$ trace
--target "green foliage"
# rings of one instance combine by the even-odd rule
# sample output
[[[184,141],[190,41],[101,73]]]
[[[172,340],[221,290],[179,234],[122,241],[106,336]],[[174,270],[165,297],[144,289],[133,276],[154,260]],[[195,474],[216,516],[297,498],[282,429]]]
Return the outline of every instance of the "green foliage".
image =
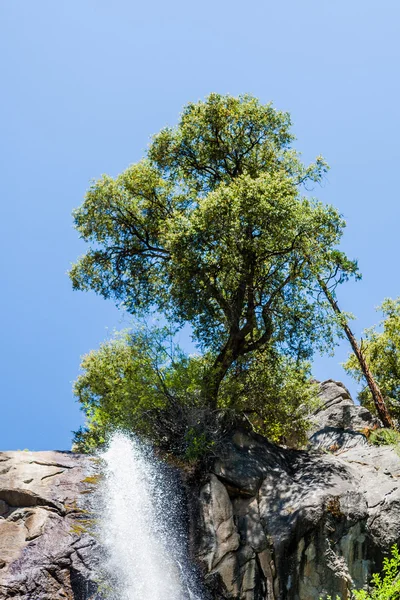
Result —
[[[400,299],[386,299],[378,309],[384,314],[380,324],[364,331],[364,335],[361,345],[362,350],[373,375],[381,390],[392,416],[399,422],[400,418]],[[363,382],[363,376],[359,364],[354,355],[351,355],[344,366],[347,372],[359,382]],[[358,395],[361,404],[375,412],[374,403],[369,389],[366,385]]]
[[[391,429],[385,428],[379,428],[370,432],[368,439],[370,443],[376,445],[380,446],[385,445],[391,445],[400,446],[400,432]]]
[[[82,370],[74,385],[74,392],[86,416],[86,427],[75,433],[75,446],[78,451],[89,452],[105,442],[109,433],[115,429],[124,429],[146,437],[166,450],[182,456],[188,462],[194,461],[212,452],[220,434],[221,428],[227,421],[234,422],[244,414],[247,423],[251,422],[253,429],[267,436],[273,441],[299,445],[305,440],[309,414],[316,404],[316,386],[310,383],[307,364],[298,364],[276,352],[262,353],[237,365],[228,374],[221,389],[220,410],[214,413],[204,409],[201,390],[204,383],[204,375],[212,356],[186,356],[170,341],[170,333],[166,328],[158,329],[121,332],[84,357],[81,364]]]
[[[352,590],[352,597],[355,600],[400,600],[400,554],[397,545],[393,545],[391,549],[391,558],[385,557],[383,563],[382,574],[375,573],[372,578],[370,591],[360,590]],[[332,600],[331,596],[327,596],[325,600]],[[341,600],[337,595],[335,600]]]
[[[376,429],[369,432],[368,440],[371,444],[379,446],[386,446],[384,445],[392,446],[396,453],[400,456],[400,432],[396,430],[385,428],[380,429]]]
[[[251,423],[254,430],[264,435],[274,442],[298,447],[306,443],[308,430],[310,425],[310,414],[315,411],[321,401],[317,397],[319,386],[311,381],[310,374],[310,364],[303,362],[299,362],[290,357],[285,356],[271,348],[239,362],[227,376],[221,387],[220,398],[221,406],[227,407],[244,414]]]
[[[393,545],[391,551],[391,558],[385,557],[383,564],[382,574],[374,574],[372,578],[372,590],[368,593],[363,590],[353,592],[355,600],[395,600],[400,598],[400,555],[397,545]]]
[[[309,357],[314,347],[331,347],[339,322],[318,293],[320,280],[331,286],[357,274],[357,266],[337,249],[345,223],[335,208],[301,195],[303,184],[319,182],[328,168],[322,157],[306,167],[291,147],[290,116],[249,96],[232,97],[212,94],[205,101],[187,105],[177,127],[164,129],[154,137],[144,160],[131,166],[115,179],[106,175],[92,184],[81,207],[75,211],[75,225],[80,235],[89,245],[89,249],[72,268],[70,274],[75,289],[92,290],[123,305],[133,315],[156,309],[174,324],[190,323],[197,343],[212,357],[202,390],[205,403],[213,409],[217,407],[220,384],[236,361],[254,352],[261,352],[271,345],[296,359]]]
[[[171,402],[184,405],[196,404],[196,394],[201,376],[200,359],[185,357],[179,348],[174,347],[171,355],[169,347],[170,331],[165,328],[152,330],[124,331],[116,334],[113,338],[101,345],[99,349],[84,356],[81,365],[82,372],[75,381],[74,392],[86,416],[86,427],[75,432],[74,444],[78,451],[89,452],[105,443],[108,433],[116,428],[135,432],[152,439],[154,434],[155,420],[160,411],[165,411]]]
[[[210,439],[210,438],[205,431],[200,431],[195,427],[189,427],[186,432],[184,437],[185,443],[185,447],[184,458],[190,462],[196,462],[211,452],[214,445],[215,445],[215,441]]]

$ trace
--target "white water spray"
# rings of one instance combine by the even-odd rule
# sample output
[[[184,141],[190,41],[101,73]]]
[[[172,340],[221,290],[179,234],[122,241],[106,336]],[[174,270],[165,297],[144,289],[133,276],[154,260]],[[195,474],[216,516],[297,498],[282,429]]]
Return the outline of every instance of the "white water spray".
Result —
[[[101,456],[105,465],[105,477],[100,489],[101,516],[99,526],[99,535],[106,554],[102,570],[105,575],[106,598],[114,600],[199,600],[199,596],[194,593],[190,575],[185,564],[185,552],[179,516],[179,497],[176,480],[167,475],[161,464],[156,460],[149,449],[138,442],[121,434],[115,434],[111,440],[108,449]]]

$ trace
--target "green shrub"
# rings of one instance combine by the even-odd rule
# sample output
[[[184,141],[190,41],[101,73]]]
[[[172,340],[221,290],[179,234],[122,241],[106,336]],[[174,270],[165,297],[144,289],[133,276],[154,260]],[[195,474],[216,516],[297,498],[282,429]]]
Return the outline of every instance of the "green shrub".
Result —
[[[391,557],[385,557],[383,563],[382,574],[375,573],[372,577],[370,591],[360,590],[352,590],[352,598],[355,600],[400,600],[400,554],[397,545],[393,545],[391,549]],[[326,596],[326,600],[333,600],[331,596]],[[340,600],[339,596],[336,596],[336,600]]]
[[[391,551],[391,558],[385,557],[383,564],[382,574],[374,574],[372,578],[372,588],[370,592],[367,592],[363,590],[355,591],[353,592],[355,600],[399,600],[400,596],[400,554],[397,545],[393,545]]]
[[[257,354],[250,359],[239,362],[221,385],[220,400],[221,405],[228,407],[237,412],[244,414],[255,431],[265,436],[271,441],[277,443],[283,443],[292,447],[299,447],[307,443],[307,435],[310,425],[310,416],[320,404],[318,396],[319,386],[310,380],[310,365],[304,361],[297,361],[280,353],[272,347],[267,351]]]
[[[370,443],[380,446],[387,445],[391,445],[398,446],[400,443],[400,432],[391,429],[385,428],[382,428],[371,431],[368,439]]]
[[[105,443],[109,434],[117,429],[135,433],[146,438],[166,452],[175,454],[192,463],[210,453],[228,430],[245,423],[255,431],[267,436],[271,441],[297,446],[305,441],[311,413],[316,405],[317,386],[310,382],[309,365],[284,356],[273,348],[236,363],[229,371],[220,388],[217,410],[211,410],[204,402],[204,374],[214,357],[210,354],[187,356],[172,342],[170,332],[165,328],[143,329],[121,332],[84,357],[81,364],[82,371],[74,385],[74,392],[86,417],[86,426],[75,433],[74,450],[88,453]]]

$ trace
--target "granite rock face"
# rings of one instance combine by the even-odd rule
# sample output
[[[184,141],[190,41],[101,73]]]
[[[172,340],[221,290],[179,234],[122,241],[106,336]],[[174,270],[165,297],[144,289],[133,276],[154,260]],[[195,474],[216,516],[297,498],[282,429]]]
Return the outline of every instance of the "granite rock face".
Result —
[[[381,569],[382,559],[392,544],[400,542],[400,458],[392,447],[372,447],[358,430],[376,424],[373,416],[354,404],[343,385],[330,381],[320,387],[327,400],[317,416],[309,452],[276,447],[257,435],[241,432],[234,433],[201,486],[195,519],[197,526],[194,537],[195,554],[202,567],[213,598],[247,600],[317,600],[325,594],[349,599],[351,587],[361,588],[369,582],[372,573]]]
[[[367,409],[354,403],[347,389],[342,383],[331,380],[327,380],[320,384],[320,397],[322,401],[322,405],[315,415],[315,429],[322,429],[326,427],[344,430],[362,431],[366,428],[371,428],[375,426],[381,426],[379,420]]]
[[[91,518],[88,499],[92,490],[90,474],[93,469],[93,458],[66,452],[38,452],[16,451],[0,453],[0,600],[12,598],[20,600],[87,600],[96,598],[96,587],[94,573],[98,552],[96,542],[86,531]]]
[[[330,381],[320,384],[323,404],[316,415],[308,451],[298,451],[276,446],[259,436],[243,431],[236,431],[229,437],[208,472],[186,481],[192,555],[201,569],[211,600],[317,600],[327,594],[347,599],[352,587],[362,588],[369,581],[372,573],[381,569],[382,560],[392,544],[400,542],[400,458],[394,448],[370,446],[363,432],[378,423],[368,411],[355,405],[342,384]],[[18,600],[101,600],[95,579],[102,553],[95,539],[90,535],[92,514],[91,500],[95,485],[96,458],[65,452],[2,452],[0,456],[0,600],[11,598]]]

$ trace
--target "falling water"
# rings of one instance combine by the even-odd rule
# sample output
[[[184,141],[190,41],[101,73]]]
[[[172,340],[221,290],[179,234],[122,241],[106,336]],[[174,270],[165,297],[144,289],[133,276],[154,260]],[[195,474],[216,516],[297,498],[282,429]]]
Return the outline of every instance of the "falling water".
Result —
[[[105,467],[105,476],[100,490],[102,515],[99,525],[99,536],[106,553],[102,568],[105,594],[108,600],[201,600],[195,589],[191,572],[186,562],[184,536],[180,515],[180,498],[178,482],[154,456],[149,448],[138,441],[116,433],[111,440],[108,448],[102,455]]]

